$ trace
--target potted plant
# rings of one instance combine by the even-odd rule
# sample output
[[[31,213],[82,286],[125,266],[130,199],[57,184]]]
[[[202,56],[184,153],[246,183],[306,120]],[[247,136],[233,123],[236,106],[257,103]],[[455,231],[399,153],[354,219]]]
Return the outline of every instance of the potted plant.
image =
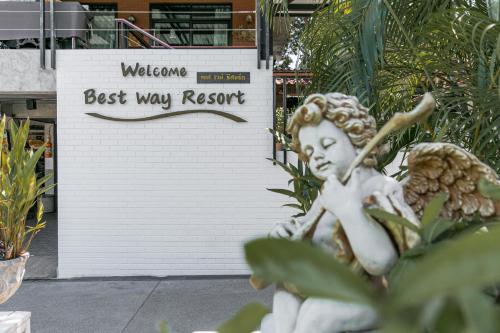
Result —
[[[28,250],[34,236],[45,227],[45,223],[42,219],[44,210],[41,198],[42,194],[55,186],[43,186],[53,176],[50,174],[38,179],[35,168],[46,147],[42,146],[35,151],[26,147],[29,131],[29,119],[18,127],[13,120],[9,120],[10,147],[4,139],[6,123],[5,115],[0,124],[0,142],[3,142],[0,165],[0,304],[5,302],[16,292],[20,285],[25,271],[25,265],[29,256]],[[36,223],[32,226],[26,224],[28,213],[36,204]]]

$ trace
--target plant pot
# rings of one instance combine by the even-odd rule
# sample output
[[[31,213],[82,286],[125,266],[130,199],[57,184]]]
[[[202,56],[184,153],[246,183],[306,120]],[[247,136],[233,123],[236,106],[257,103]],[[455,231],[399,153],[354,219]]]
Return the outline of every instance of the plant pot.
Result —
[[[25,266],[27,261],[29,257],[29,253],[25,253],[25,254],[17,258],[9,260],[0,261],[0,304],[4,303],[12,296],[13,296],[20,286],[25,272]]]

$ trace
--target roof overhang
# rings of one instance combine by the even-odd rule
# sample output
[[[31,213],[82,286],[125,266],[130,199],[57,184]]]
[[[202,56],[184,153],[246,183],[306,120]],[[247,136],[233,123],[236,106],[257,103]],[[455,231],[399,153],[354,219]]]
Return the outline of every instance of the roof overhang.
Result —
[[[29,99],[52,101],[56,100],[56,96],[57,96],[56,92],[0,92],[0,102],[10,102],[23,101]]]

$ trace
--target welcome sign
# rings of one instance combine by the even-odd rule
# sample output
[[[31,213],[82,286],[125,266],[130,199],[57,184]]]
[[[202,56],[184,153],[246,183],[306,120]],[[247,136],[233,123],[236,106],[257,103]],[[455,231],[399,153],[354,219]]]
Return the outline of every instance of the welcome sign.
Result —
[[[247,122],[243,118],[220,110],[212,109],[207,107],[227,105],[241,105],[245,103],[245,92],[238,90],[231,92],[210,91],[196,92],[192,89],[182,90],[180,101],[174,101],[172,92],[161,93],[144,91],[129,92],[121,89],[114,92],[102,92],[95,88],[89,88],[83,91],[85,105],[105,105],[126,104],[132,101],[138,106],[156,105],[163,111],[169,111],[146,117],[130,118],[124,118],[104,115],[100,113],[91,112],[87,115],[103,119],[117,121],[144,121],[170,117],[179,115],[197,113],[208,113],[218,115],[232,120],[236,122]],[[184,67],[154,66],[150,64],[142,65],[138,62],[132,65],[121,61],[121,75],[125,78],[158,79],[185,78],[188,74],[188,70]],[[216,83],[220,84],[229,83],[250,84],[250,73],[246,72],[197,72],[197,83]],[[197,107],[191,109],[171,111],[172,107],[177,104],[185,106]]]
[[[57,90],[58,222],[59,238],[58,278],[108,276],[249,275],[242,249],[245,241],[268,233],[272,226],[293,214],[288,208],[279,209],[287,200],[265,189],[287,186],[288,175],[265,159],[272,156],[273,138],[266,129],[273,126],[273,71],[264,67],[256,68],[257,49],[226,49],[94,49],[58,50]]]

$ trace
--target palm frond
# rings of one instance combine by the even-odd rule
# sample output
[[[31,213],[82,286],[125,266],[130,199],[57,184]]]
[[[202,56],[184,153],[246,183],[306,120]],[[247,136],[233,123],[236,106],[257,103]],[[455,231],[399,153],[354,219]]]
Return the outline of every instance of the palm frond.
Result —
[[[382,126],[395,112],[411,110],[422,94],[431,90],[438,101],[438,108],[427,124],[394,135],[388,139],[392,149],[382,162],[382,166],[389,162],[389,158],[421,141],[451,141],[469,150],[498,171],[500,167],[500,138],[498,134],[500,90],[500,25],[491,15],[491,6],[485,1],[451,0],[423,0],[407,1],[385,0],[366,0],[348,1],[336,0],[314,13],[301,38],[306,50],[303,61],[314,75],[313,82],[308,93],[338,91],[356,96],[369,107],[378,124]]]

